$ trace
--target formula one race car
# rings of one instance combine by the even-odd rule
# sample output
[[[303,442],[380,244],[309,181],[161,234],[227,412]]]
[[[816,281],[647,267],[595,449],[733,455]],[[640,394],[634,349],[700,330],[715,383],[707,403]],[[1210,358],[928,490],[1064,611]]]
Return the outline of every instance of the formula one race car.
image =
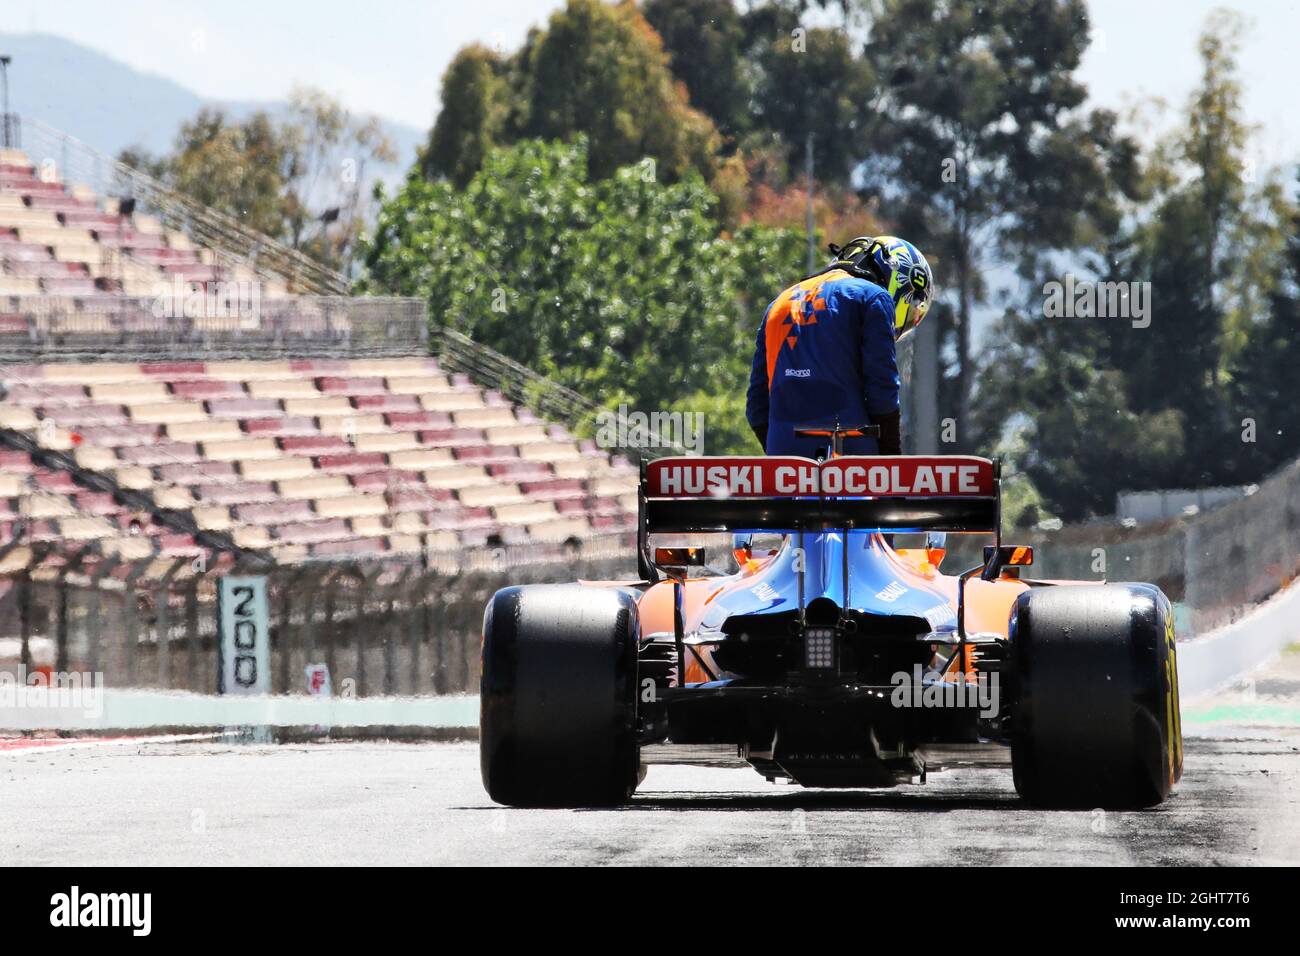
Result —
[[[481,691],[481,772],[491,799],[513,806],[612,806],[629,800],[654,753],[718,753],[721,745],[770,780],[782,778],[810,787],[887,787],[920,781],[945,767],[1012,766],[1015,789],[1027,802],[1040,806],[1129,807],[1159,804],[1182,775],[1182,754],[1173,614],[1167,597],[1154,585],[1031,580],[1020,576],[1033,551],[1000,541],[1000,465],[978,457],[840,457],[821,460],[792,457],[674,457],[642,464],[638,541],[641,580],[509,587],[496,592],[485,612]],[[993,535],[981,563],[955,576],[939,572],[948,532]],[[680,543],[729,531],[729,573],[706,575],[704,549]],[[921,548],[893,547],[902,534],[927,535]],[[848,429],[825,428],[837,447]]]

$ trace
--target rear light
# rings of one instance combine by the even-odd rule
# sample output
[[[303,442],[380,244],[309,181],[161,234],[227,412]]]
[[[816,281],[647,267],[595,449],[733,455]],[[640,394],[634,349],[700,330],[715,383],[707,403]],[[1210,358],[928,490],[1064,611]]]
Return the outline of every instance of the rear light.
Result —
[[[807,627],[804,633],[804,663],[806,668],[812,670],[826,670],[835,668],[836,630],[832,627]]]

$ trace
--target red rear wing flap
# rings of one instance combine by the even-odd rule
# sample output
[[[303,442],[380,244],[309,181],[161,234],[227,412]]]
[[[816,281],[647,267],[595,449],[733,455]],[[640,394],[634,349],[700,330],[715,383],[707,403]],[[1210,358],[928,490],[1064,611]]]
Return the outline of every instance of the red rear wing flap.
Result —
[[[995,531],[999,520],[999,479],[997,462],[972,456],[846,456],[822,462],[800,457],[678,457],[658,459],[643,466],[641,488],[642,527],[645,533],[742,530],[792,530],[833,527],[896,531]]]

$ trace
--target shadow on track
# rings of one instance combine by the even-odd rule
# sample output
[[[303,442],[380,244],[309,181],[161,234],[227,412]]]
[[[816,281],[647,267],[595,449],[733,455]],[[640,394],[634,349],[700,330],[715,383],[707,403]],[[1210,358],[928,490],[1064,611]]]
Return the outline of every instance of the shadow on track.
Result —
[[[788,812],[795,809],[825,811],[893,811],[930,813],[969,810],[1004,811],[1029,808],[1016,798],[1002,793],[902,793],[895,791],[847,790],[799,790],[760,796],[748,791],[734,793],[669,791],[635,795],[631,803],[612,809],[616,811],[717,811],[728,812],[757,811]]]
[[[908,794],[886,791],[852,790],[813,790],[757,795],[750,791],[718,792],[663,791],[635,795],[630,803],[614,807],[572,808],[572,812],[594,813],[661,812],[742,812],[763,811],[785,814],[796,809],[836,812],[884,811],[926,813],[979,810],[1002,812],[1033,809],[1015,797],[999,793],[978,794],[951,793]],[[478,806],[462,806],[451,808],[458,810],[503,810],[496,803]]]

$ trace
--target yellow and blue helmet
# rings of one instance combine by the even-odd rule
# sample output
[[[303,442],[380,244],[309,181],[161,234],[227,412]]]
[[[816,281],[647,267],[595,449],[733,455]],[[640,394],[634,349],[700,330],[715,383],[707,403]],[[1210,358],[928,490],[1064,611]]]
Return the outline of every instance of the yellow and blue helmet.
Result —
[[[895,339],[900,339],[917,327],[924,318],[933,300],[933,277],[931,269],[923,254],[911,243],[894,236],[855,237],[842,247],[830,246],[836,258],[834,266],[881,285],[891,294],[895,303]]]

